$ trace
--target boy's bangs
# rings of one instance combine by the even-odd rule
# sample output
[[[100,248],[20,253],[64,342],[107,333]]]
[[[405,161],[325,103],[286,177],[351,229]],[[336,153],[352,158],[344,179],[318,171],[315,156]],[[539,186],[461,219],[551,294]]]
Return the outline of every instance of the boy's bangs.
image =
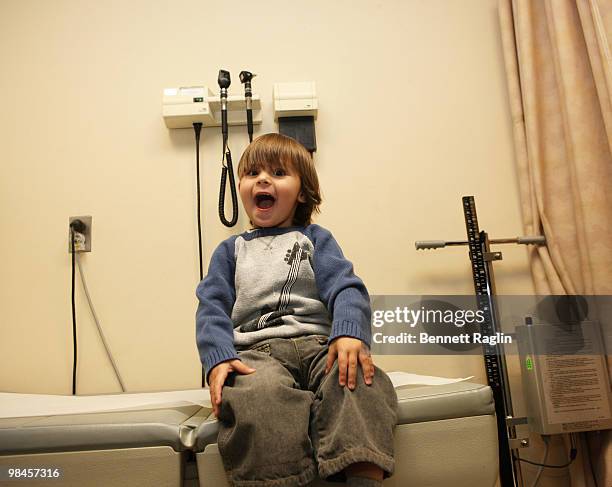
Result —
[[[263,168],[272,170],[280,167],[286,171],[292,167],[291,163],[287,162],[291,160],[290,154],[286,154],[277,147],[264,146],[260,145],[256,145],[248,148],[243,162],[243,166],[240,169],[239,177],[241,177],[249,172],[253,170],[260,170]]]

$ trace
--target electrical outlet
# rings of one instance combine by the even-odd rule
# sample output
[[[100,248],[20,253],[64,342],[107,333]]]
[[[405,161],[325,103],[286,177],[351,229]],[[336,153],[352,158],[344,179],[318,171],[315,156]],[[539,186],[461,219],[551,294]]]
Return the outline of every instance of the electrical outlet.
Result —
[[[70,225],[74,220],[79,220],[85,224],[85,230],[82,232],[77,232],[75,236],[75,252],[91,252],[92,232],[92,216],[75,216],[73,217],[69,217],[68,238],[68,252],[71,253],[71,236]]]

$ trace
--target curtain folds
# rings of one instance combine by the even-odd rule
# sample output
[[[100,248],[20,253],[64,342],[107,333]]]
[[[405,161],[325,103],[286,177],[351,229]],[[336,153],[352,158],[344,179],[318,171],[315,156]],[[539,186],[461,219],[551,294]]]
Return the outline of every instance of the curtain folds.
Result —
[[[524,230],[526,234],[545,234],[548,246],[528,249],[536,294],[585,294],[612,295],[612,0],[498,0],[504,58],[507,75]],[[612,486],[612,431],[587,434],[579,458],[570,468],[571,486],[591,486],[595,477],[598,486]],[[591,466],[585,453],[591,450]],[[609,370],[612,365],[608,355]]]

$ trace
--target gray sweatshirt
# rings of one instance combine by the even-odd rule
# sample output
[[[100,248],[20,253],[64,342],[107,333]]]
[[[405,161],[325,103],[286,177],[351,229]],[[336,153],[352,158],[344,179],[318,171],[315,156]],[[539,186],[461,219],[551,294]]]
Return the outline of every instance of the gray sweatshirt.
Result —
[[[339,246],[329,231],[312,223],[306,227],[262,228],[231,237],[221,243],[211,257],[207,275],[198,286],[196,294],[200,302],[196,314],[196,339],[201,360],[207,374],[220,362],[238,358],[237,350],[243,350],[264,339],[315,334],[328,335],[330,341],[340,336],[348,336],[360,339],[369,346],[371,339],[371,313],[369,297],[363,282],[353,272],[353,266],[343,255]]]

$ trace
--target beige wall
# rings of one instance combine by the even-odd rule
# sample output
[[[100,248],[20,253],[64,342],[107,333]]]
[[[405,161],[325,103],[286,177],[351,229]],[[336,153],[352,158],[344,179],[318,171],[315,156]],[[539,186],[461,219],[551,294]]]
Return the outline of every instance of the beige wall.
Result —
[[[218,68],[232,71],[234,93],[242,92],[236,74],[246,68],[258,74],[253,88],[262,98],[264,122],[257,132],[277,131],[271,114],[273,82],[315,80],[320,101],[316,159],[325,199],[319,223],[332,230],[373,294],[466,294],[474,291],[465,247],[427,253],[414,251],[415,239],[462,239],[465,233],[460,196],[475,194],[481,226],[496,238],[521,234],[517,186],[495,0],[365,1],[258,2],[6,0],[0,1],[0,253],[2,257],[0,293],[0,391],[70,393],[71,381],[70,259],[67,250],[67,220],[70,215],[93,215],[93,252],[81,258],[94,302],[128,389],[134,391],[197,387],[201,377],[194,337],[195,286],[198,280],[193,131],[166,129],[161,116],[162,88],[200,82],[215,88]],[[80,288],[77,299],[79,332],[79,393],[98,393],[119,391]],[[221,240],[246,227],[242,214],[238,229],[227,230],[216,215],[221,146],[218,130],[206,129],[202,141],[204,238],[206,259]],[[383,367],[437,375],[473,375],[485,382],[480,358],[380,357]],[[525,248],[507,246],[496,268],[498,292],[510,294],[532,293]],[[236,160],[248,141],[244,127],[231,131],[231,144]]]

